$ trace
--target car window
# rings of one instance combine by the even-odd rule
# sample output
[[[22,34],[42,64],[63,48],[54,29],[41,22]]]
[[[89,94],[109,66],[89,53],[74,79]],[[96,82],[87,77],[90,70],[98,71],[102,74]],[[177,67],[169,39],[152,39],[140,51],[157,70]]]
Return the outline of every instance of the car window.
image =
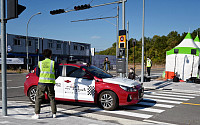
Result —
[[[66,76],[68,76],[76,70],[80,69],[79,68],[74,66],[66,66]]]
[[[83,66],[81,67],[85,69],[95,76],[99,78],[112,78],[113,76],[112,75],[107,73],[101,69],[98,68],[94,66],[88,66],[90,67],[86,66]]]
[[[85,71],[84,71],[80,68],[79,68],[75,70],[68,75],[70,77],[82,78],[86,73]]]

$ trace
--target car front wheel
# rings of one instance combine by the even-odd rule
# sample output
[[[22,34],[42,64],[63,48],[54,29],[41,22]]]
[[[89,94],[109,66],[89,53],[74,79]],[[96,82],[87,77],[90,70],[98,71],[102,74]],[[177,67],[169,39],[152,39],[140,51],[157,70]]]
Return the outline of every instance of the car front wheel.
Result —
[[[37,86],[32,86],[34,87],[31,87],[28,93],[29,100],[33,103],[35,103],[36,95]]]
[[[110,91],[105,91],[101,93],[99,99],[99,103],[101,107],[105,110],[114,110],[118,107],[118,103],[117,96],[114,92]]]

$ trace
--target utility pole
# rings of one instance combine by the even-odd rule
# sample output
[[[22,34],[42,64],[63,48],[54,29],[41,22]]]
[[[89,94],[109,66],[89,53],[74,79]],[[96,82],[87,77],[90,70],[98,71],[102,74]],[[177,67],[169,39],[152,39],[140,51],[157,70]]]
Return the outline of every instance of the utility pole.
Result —
[[[145,14],[145,0],[143,0],[143,20],[142,33],[142,58],[141,71],[141,83],[145,82],[144,81],[144,20],[145,16],[144,18]]]
[[[7,73],[6,60],[6,47],[7,49],[6,44],[6,24],[7,20],[5,18],[5,0],[1,0],[1,63],[2,79],[2,114],[3,116],[7,116],[7,78],[6,73],[7,75],[6,71]]]
[[[38,36],[38,64],[39,62],[39,58],[40,46],[40,38]]]
[[[125,30],[125,1],[127,0],[122,0],[122,29]]]
[[[125,30],[125,4],[126,0],[122,0],[122,30]],[[122,58],[126,59],[125,58],[125,48],[122,48],[121,52],[122,50],[123,52]],[[124,73],[120,73],[120,77],[124,78],[125,76],[125,74]]]
[[[129,45],[128,47],[129,40],[128,42],[129,38],[129,21],[127,21],[127,50],[126,63],[126,76],[128,79],[128,49]]]
[[[116,58],[118,58],[119,54],[118,47],[118,43],[119,29],[119,4],[117,7],[117,35],[116,48]]]

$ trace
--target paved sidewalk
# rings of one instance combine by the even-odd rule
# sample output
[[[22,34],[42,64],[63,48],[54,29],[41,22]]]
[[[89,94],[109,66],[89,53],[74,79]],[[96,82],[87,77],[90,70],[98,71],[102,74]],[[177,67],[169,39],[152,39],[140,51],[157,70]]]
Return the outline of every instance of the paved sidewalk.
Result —
[[[172,80],[168,81],[161,81],[153,80],[149,82],[144,82],[143,85],[145,89],[153,89],[168,90],[177,91],[184,92],[188,92],[200,94],[200,84],[193,83],[179,82],[172,82]]]

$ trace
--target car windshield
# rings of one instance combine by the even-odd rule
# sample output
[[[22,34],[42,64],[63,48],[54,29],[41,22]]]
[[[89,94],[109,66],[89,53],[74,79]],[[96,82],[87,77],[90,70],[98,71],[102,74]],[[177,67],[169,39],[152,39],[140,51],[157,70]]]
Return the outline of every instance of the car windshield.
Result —
[[[84,66],[81,67],[83,68],[90,72],[91,73],[95,76],[99,78],[112,78],[113,76],[112,75],[107,73],[103,70],[94,66],[88,66],[90,67]]]

